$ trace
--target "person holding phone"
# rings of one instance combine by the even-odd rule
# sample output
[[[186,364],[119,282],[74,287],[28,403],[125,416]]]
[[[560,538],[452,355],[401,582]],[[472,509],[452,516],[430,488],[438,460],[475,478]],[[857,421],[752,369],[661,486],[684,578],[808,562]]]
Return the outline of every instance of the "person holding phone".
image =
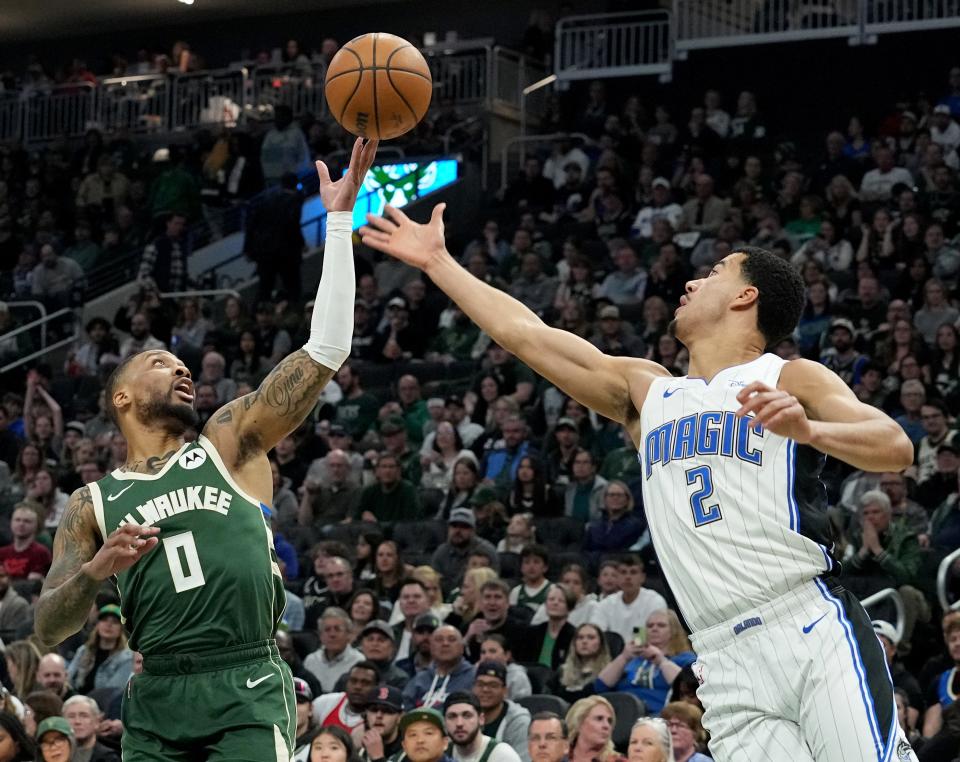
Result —
[[[637,628],[637,640],[632,638],[626,642],[623,651],[600,672],[594,684],[597,693],[614,692],[629,692],[644,701],[648,713],[654,714],[660,712],[663,707],[673,681],[684,667],[691,664],[697,659],[675,612],[666,608],[652,612],[647,618],[645,629]]]

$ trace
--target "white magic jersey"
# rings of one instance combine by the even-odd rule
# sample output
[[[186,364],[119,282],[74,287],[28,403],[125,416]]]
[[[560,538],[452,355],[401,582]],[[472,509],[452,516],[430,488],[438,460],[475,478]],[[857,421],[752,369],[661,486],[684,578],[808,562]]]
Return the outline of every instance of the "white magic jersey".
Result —
[[[646,515],[658,557],[683,614],[695,632],[774,599],[837,566],[830,555],[832,542],[824,489],[818,478],[824,459],[819,452],[768,431],[749,429],[749,419],[736,418],[738,392],[749,383],[759,380],[775,388],[785,360],[767,353],[753,361],[720,371],[709,383],[697,377],[661,377],[653,380],[641,411],[642,445],[638,455],[643,469],[643,494]]]

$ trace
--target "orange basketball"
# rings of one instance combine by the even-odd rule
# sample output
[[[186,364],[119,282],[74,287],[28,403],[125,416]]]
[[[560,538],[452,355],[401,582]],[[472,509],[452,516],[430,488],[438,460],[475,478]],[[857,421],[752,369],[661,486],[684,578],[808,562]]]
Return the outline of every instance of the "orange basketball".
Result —
[[[369,33],[350,40],[338,51],[328,67],[325,83],[325,95],[331,114],[350,133],[363,137],[386,139],[397,137],[413,129],[426,113],[432,97],[432,78],[428,65],[419,50],[406,40],[388,33]]]

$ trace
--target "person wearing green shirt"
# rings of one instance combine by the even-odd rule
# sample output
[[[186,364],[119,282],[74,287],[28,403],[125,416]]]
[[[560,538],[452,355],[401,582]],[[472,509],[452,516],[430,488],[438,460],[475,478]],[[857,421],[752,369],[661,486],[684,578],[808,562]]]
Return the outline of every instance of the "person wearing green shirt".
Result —
[[[377,523],[416,520],[422,518],[422,509],[417,491],[411,483],[401,477],[401,463],[395,455],[383,454],[378,459],[375,471],[376,482],[363,489],[354,517],[365,521]]]
[[[375,422],[380,408],[380,402],[372,395],[365,392],[361,386],[361,378],[359,372],[348,364],[344,364],[337,373],[336,380],[343,393],[343,398],[336,405],[336,411],[334,422],[349,430],[355,440],[360,441]]]
[[[403,417],[406,427],[408,436],[411,442],[419,446],[424,437],[424,426],[430,418],[427,406],[422,398],[419,381],[413,376],[408,374],[401,377],[397,383],[397,395],[403,411]]]
[[[383,422],[380,427],[380,432],[382,440],[387,452],[397,458],[400,463],[402,471],[402,477],[414,485],[419,485],[422,477],[422,469],[419,451],[410,448],[408,440],[408,429],[404,420],[398,416],[392,416]]]

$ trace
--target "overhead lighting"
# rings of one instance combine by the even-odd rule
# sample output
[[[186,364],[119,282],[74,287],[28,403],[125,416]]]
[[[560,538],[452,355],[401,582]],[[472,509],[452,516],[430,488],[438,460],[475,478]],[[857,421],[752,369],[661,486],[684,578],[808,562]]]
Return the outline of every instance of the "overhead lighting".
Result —
[[[194,4],[194,0],[177,0],[180,2],[186,5],[192,5]]]

